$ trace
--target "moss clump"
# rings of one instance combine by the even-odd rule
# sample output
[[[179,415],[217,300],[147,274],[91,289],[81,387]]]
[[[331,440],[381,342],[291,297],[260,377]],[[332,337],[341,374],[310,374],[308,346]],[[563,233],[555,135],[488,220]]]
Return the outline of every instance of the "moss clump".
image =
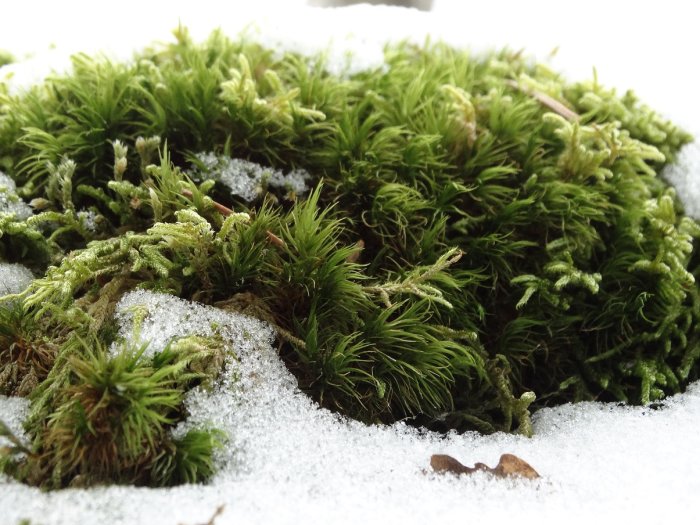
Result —
[[[26,220],[0,215],[0,251],[6,258],[22,245],[21,261],[42,274],[20,298],[27,315],[44,326],[103,338],[114,304],[125,291],[143,286],[258,316],[278,328],[281,355],[307,391],[323,405],[368,422],[391,422],[403,417],[433,428],[530,431],[529,410],[546,404],[593,399],[645,403],[679,391],[698,376],[700,302],[696,283],[698,223],[684,216],[673,191],[657,174],[690,137],[627,94],[619,97],[596,81],[570,84],[551,71],[506,51],[478,58],[442,45],[388,47],[385,67],[342,78],[328,74],[322,58],[280,57],[255,44],[230,41],[217,32],[203,45],[195,45],[181,29],[174,44],[145,51],[128,66],[77,55],[71,75],[53,78],[19,96],[3,95],[0,118],[0,166],[17,182],[19,196],[32,201],[36,213]],[[34,436],[42,436],[71,413],[69,400],[80,389],[72,382],[45,415],[32,420]],[[187,468],[150,464],[148,471],[187,480]],[[81,470],[48,446],[46,456]],[[60,388],[50,373],[38,391]],[[96,363],[72,372],[79,380]]]
[[[27,483],[48,488],[83,486],[100,483],[125,483],[161,486],[202,481],[212,475],[212,451],[221,444],[221,437],[216,431],[192,430],[180,437],[172,437],[170,428],[185,415],[182,404],[184,393],[196,383],[216,377],[222,363],[223,347],[216,341],[193,337],[177,340],[161,353],[149,358],[144,357],[145,346],[136,349],[123,344],[112,352],[96,340],[89,344],[74,336],[60,349],[58,365],[34,393],[28,429],[33,439],[31,445],[25,446],[6,429],[0,428],[0,433],[10,437],[16,446],[5,452],[0,465],[4,471]]]
[[[41,334],[41,330],[31,316],[27,315],[21,304],[15,303],[0,308],[0,394],[22,396],[27,396],[47,377],[54,365],[58,347],[56,342]]]

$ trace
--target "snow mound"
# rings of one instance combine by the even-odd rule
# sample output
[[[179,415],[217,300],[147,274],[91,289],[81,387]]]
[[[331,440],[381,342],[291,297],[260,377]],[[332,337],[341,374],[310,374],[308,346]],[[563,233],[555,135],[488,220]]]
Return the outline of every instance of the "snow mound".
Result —
[[[250,523],[455,523],[537,519],[538,524],[584,521],[604,516],[609,520],[627,513],[644,517],[644,523],[668,523],[670,509],[690,508],[700,488],[696,469],[700,439],[696,424],[700,416],[700,384],[656,408],[583,403],[542,410],[534,416],[534,439],[501,433],[486,437],[475,433],[441,435],[416,429],[400,423],[389,426],[365,425],[324,410],[298,390],[296,381],[276,355],[271,327],[256,319],[152,292],[138,291],[126,295],[117,308],[122,335],[149,342],[151,353],[162,349],[174,338],[190,334],[221,335],[239,359],[230,361],[216,389],[190,391],[186,400],[189,416],[183,427],[214,426],[228,433],[227,445],[216,458],[218,472],[210,483],[155,490],[129,487],[107,487],[46,493],[9,481],[0,492],[1,523],[16,523],[22,519],[48,524],[193,524],[206,522],[222,504],[223,512],[216,520],[216,525]],[[543,477],[536,481],[495,479],[484,473],[461,477],[436,475],[428,471],[431,454],[448,453],[469,466],[480,460],[494,467],[502,453],[514,453],[529,462]],[[24,404],[0,397],[0,417],[20,420]]]

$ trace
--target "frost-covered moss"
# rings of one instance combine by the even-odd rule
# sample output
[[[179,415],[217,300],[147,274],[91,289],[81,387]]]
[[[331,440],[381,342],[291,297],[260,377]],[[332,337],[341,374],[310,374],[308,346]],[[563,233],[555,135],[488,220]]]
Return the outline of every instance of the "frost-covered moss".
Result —
[[[1,95],[0,162],[35,211],[30,218],[0,214],[0,255],[24,263],[42,275],[21,297],[26,314],[47,334],[85,333],[109,343],[113,308],[124,292],[138,287],[154,289],[260,317],[278,330],[281,355],[304,389],[324,406],[372,423],[406,418],[436,428],[530,431],[529,411],[545,404],[592,399],[645,403],[679,391],[698,376],[700,299],[697,289],[699,224],[682,214],[673,190],[656,175],[690,137],[627,94],[621,97],[594,82],[571,84],[545,68],[506,52],[476,58],[442,45],[388,47],[385,67],[341,78],[327,73],[322,58],[280,57],[255,44],[229,41],[219,33],[197,46],[180,30],[176,44],[147,50],[129,65],[76,56],[72,74],[56,77],[20,96]],[[34,417],[32,435],[41,437],[47,423]],[[60,387],[50,373],[39,391]],[[57,395],[57,414],[69,414]]]

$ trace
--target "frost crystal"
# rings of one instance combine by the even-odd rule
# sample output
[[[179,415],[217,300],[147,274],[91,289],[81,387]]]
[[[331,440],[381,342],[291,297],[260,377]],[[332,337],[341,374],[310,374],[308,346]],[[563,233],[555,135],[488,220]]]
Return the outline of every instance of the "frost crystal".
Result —
[[[33,280],[33,276],[29,269],[19,264],[13,264],[0,262],[0,297],[10,294],[14,294],[22,292],[31,282]]]
[[[32,215],[32,209],[16,195],[16,186],[14,181],[7,175],[0,171],[0,213],[7,213],[14,214],[16,219],[21,220],[25,220]]]
[[[82,210],[77,213],[78,218],[85,229],[91,232],[95,232],[97,228],[97,214],[92,210]]]
[[[253,201],[264,193],[267,188],[279,189],[288,193],[300,195],[308,191],[307,183],[310,178],[309,173],[302,169],[297,169],[285,174],[280,171],[246,160],[219,156],[211,152],[205,152],[195,155],[202,168],[195,172],[195,178],[206,180],[210,179],[218,181],[228,187],[232,194],[241,198],[248,202]]]

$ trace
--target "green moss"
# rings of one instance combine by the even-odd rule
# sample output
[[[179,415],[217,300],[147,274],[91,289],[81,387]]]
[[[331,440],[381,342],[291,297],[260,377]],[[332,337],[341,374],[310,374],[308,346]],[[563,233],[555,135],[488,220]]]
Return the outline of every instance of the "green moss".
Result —
[[[14,62],[14,58],[13,55],[8,52],[4,50],[0,49],[0,67]]]
[[[179,439],[169,435],[173,425],[184,417],[183,394],[195,384],[216,378],[223,362],[223,348],[218,341],[191,337],[178,340],[149,360],[143,356],[146,347],[134,348],[124,345],[113,354],[97,340],[87,343],[74,336],[62,348],[51,376],[41,384],[32,397],[32,415],[27,425],[32,445],[22,445],[3,427],[0,433],[10,438],[16,446],[4,454],[2,470],[27,483],[49,488],[107,483],[125,483],[164,486],[182,483],[195,483],[207,479],[212,473],[212,451],[222,443],[218,431],[193,430]]]
[[[21,196],[33,202],[38,213],[27,221],[0,216],[3,257],[23,246],[21,261],[36,269],[56,261],[22,296],[24,310],[36,323],[103,337],[118,297],[139,285],[258,316],[278,328],[281,355],[304,389],[325,406],[368,422],[390,422],[405,418],[433,428],[530,431],[530,410],[547,404],[594,399],[644,403],[681,391],[700,371],[697,223],[681,213],[674,192],[657,174],[691,138],[627,93],[621,97],[594,81],[570,84],[553,72],[506,51],[477,58],[440,44],[421,47],[404,44],[387,48],[385,67],[341,78],[327,73],[322,59],[276,54],[250,42],[232,42],[217,33],[198,46],[180,29],[176,44],[147,50],[128,66],[78,55],[71,75],[53,78],[20,96],[0,95],[0,155]],[[249,160],[284,172],[301,167],[312,175],[310,193],[280,192],[261,183],[256,200],[246,201],[219,181],[205,179],[199,151]],[[51,373],[38,392],[55,392],[33,420],[35,436],[49,423],[73,414]],[[177,452],[153,469],[184,481],[211,470],[206,461],[182,466]],[[163,444],[176,451],[189,446],[207,456],[207,440],[194,435],[179,443]]]

